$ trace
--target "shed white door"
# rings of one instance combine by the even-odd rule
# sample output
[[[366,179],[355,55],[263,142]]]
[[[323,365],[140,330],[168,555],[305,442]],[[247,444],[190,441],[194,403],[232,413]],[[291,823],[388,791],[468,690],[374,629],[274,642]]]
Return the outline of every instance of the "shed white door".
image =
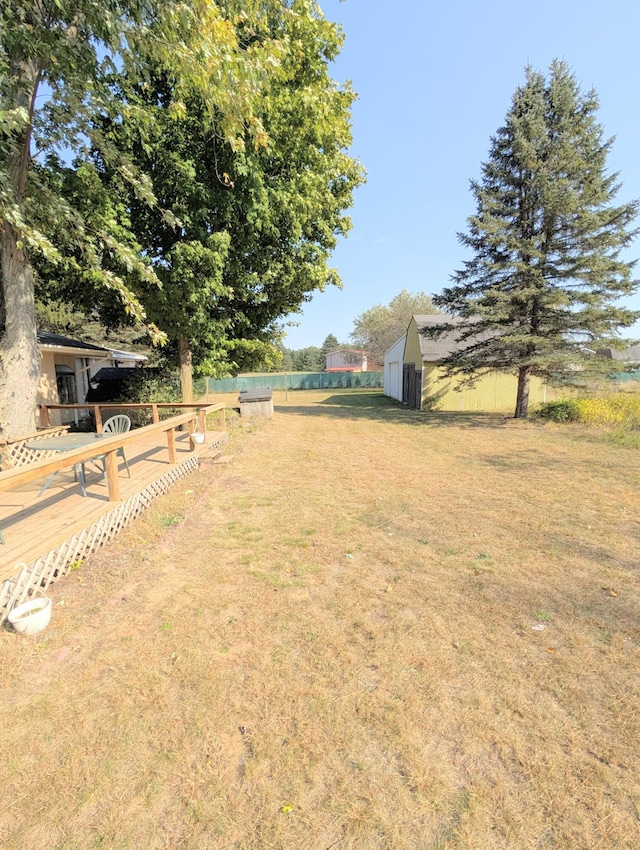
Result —
[[[402,399],[401,374],[402,372],[399,361],[389,362],[389,368],[388,379],[389,379],[387,396],[388,395],[393,398],[400,400]]]

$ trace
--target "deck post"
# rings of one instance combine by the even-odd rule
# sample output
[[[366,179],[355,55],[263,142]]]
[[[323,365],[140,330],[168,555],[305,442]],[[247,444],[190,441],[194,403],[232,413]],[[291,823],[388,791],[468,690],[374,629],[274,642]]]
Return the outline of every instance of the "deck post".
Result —
[[[105,453],[105,462],[108,490],[109,501],[120,501],[120,497],[118,477],[117,448]]]
[[[176,429],[172,428],[167,431],[167,443],[169,459],[170,464],[175,465],[176,461],[175,438],[175,430]]]
[[[41,414],[42,420],[42,426],[46,428],[50,427],[50,422],[49,409],[47,405],[40,405]]]
[[[159,415],[159,411],[157,403],[156,404],[152,404],[152,410],[153,422],[154,424],[159,423],[160,419]]]
[[[96,431],[98,433],[102,432],[103,425],[101,413],[99,405],[94,405],[94,411]]]

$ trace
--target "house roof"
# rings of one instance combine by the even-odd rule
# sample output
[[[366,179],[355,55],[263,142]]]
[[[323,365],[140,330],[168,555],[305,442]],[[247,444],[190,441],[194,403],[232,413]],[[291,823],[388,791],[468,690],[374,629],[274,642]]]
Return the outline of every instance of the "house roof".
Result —
[[[119,349],[108,349],[115,360],[132,360],[142,362],[148,360],[148,355]]]
[[[78,353],[83,352],[89,354],[98,355],[102,357],[109,356],[116,360],[128,360],[143,361],[147,359],[146,355],[92,344],[50,332],[38,330],[37,335],[38,344],[45,349],[57,350],[70,349]]]
[[[108,355],[110,350],[102,347],[49,332],[37,330],[37,340],[39,345],[45,348],[62,349],[72,349],[98,353],[102,355]]]

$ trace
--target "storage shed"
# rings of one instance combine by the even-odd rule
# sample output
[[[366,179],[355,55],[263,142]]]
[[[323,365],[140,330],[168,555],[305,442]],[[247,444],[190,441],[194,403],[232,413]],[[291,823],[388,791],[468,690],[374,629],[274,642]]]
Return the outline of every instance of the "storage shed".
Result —
[[[408,329],[404,355],[403,374],[403,402],[416,409],[434,409],[446,411],[508,411],[515,408],[517,392],[517,374],[495,370],[479,375],[474,386],[458,390],[459,380],[445,377],[441,364],[444,358],[464,345],[455,330],[434,340],[421,333],[422,329],[444,323],[459,324],[464,320],[457,317],[440,315],[413,315]],[[530,382],[530,404],[538,404],[547,400],[547,385],[534,375]]]
[[[238,399],[240,406],[240,414],[241,418],[272,418],[274,413],[272,393],[272,388],[262,388],[243,390],[240,393]]]
[[[384,356],[384,394],[399,401],[403,401],[403,359],[407,335],[405,334],[395,342],[387,351]]]

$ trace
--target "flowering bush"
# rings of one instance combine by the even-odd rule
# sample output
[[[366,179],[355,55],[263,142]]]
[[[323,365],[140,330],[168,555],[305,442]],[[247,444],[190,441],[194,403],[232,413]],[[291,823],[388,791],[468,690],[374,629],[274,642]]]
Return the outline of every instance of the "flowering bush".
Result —
[[[640,394],[619,392],[600,397],[567,399],[547,403],[541,406],[538,415],[542,418],[558,422],[579,422],[583,424],[601,427],[614,427],[630,430],[640,429]]]

